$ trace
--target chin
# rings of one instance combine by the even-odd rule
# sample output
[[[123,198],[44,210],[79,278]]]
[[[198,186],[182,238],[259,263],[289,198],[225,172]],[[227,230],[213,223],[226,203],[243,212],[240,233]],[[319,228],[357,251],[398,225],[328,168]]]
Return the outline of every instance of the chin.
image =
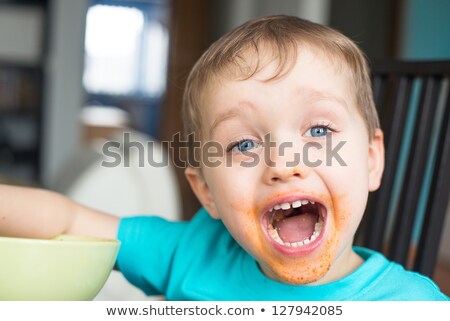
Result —
[[[325,282],[335,257],[336,249],[336,245],[334,240],[324,240],[322,246],[318,246],[314,252],[306,255],[294,257],[290,256],[287,257],[278,255],[274,258],[269,259],[265,258],[263,272],[270,278],[278,281],[284,283],[296,285],[319,284]]]

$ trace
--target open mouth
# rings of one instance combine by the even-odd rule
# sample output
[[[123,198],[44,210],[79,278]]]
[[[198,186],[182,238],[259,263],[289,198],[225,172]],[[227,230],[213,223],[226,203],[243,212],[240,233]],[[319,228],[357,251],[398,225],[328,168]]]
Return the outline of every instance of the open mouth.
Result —
[[[266,214],[266,221],[268,234],[278,245],[297,250],[311,248],[314,243],[318,243],[321,238],[324,225],[325,215],[326,211],[324,206],[317,202],[306,199],[302,199],[291,202],[284,202],[273,206]]]

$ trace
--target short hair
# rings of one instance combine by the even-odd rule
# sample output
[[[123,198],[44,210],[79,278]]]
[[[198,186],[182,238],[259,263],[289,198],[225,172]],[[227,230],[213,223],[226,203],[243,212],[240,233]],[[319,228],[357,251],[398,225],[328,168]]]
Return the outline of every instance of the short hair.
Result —
[[[202,137],[201,110],[201,99],[204,92],[221,77],[234,77],[234,79],[249,79],[264,67],[261,61],[268,53],[270,60],[278,62],[274,75],[265,81],[269,81],[281,77],[289,72],[291,67],[295,64],[298,49],[302,47],[317,49],[338,66],[342,66],[349,74],[354,87],[355,102],[359,112],[366,124],[369,139],[373,138],[376,128],[379,128],[379,121],[373,98],[369,67],[365,56],[361,49],[350,39],[341,33],[329,27],[296,17],[281,15],[274,15],[250,20],[223,36],[209,47],[207,51],[201,56],[192,69],[187,80],[183,100],[183,118],[186,136],[194,133],[197,139]]]

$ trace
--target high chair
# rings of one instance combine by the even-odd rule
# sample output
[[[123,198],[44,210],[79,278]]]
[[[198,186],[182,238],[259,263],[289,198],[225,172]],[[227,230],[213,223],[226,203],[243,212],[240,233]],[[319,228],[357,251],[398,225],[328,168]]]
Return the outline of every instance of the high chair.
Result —
[[[388,258],[425,275],[432,277],[436,263],[449,200],[450,183],[450,61],[389,61],[375,62],[372,66],[372,82],[375,102],[378,109],[386,147],[385,169],[380,189],[370,195],[367,211],[357,234],[356,243],[385,253]],[[442,243],[443,247],[450,245]]]

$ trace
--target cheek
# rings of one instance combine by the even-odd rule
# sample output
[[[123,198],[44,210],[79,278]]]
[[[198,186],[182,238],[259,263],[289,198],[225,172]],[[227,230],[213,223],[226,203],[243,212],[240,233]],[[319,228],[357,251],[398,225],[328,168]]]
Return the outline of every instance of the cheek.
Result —
[[[211,168],[205,171],[205,177],[207,181],[214,200],[219,211],[226,214],[231,210],[231,211],[239,213],[248,213],[255,210],[254,207],[255,202],[254,198],[256,193],[260,175],[257,168],[245,168],[235,164],[229,166],[225,165],[215,168]]]
[[[343,148],[339,151],[339,155],[346,164],[341,164],[334,158],[331,166],[324,166],[320,168],[320,174],[328,189],[332,198],[333,210],[333,220],[334,230],[340,243],[345,244],[352,240],[364,212],[367,201],[368,193],[368,156],[366,150],[368,150],[368,144],[362,139],[352,139],[347,137],[346,143]],[[332,146],[335,146],[335,141]]]
[[[327,169],[327,174],[335,178],[327,180],[332,183],[327,184],[332,196],[333,212],[333,223],[337,238],[343,243],[351,242],[358,227],[364,213],[367,202],[368,192],[367,167],[365,161],[368,161],[362,157],[359,157],[354,159],[345,167]]]
[[[342,195],[343,199],[332,200],[338,203],[343,203],[347,202],[352,203],[357,203],[362,200],[364,203],[368,193],[369,170],[368,167],[368,144],[362,139],[356,140],[358,139],[351,140],[349,139],[345,147],[338,153],[344,163],[333,160],[332,166],[325,166],[326,175],[330,177],[328,181],[331,187],[335,191],[334,195]]]
[[[215,201],[215,204],[221,219],[235,239],[240,243],[251,238],[255,233],[255,227],[258,226],[255,204],[252,194],[254,190],[251,179],[243,173],[235,173],[236,169],[230,168],[218,168],[208,172],[208,177],[210,186],[210,190]]]
[[[261,223],[258,216],[258,210],[248,201],[242,198],[241,197],[242,202],[234,202],[226,211],[222,216],[222,220],[230,233],[237,242],[243,248],[255,258],[261,257],[262,253],[264,253],[266,246],[263,235],[261,232]]]
[[[362,217],[364,210],[364,206],[361,206],[360,201],[355,204],[352,200],[355,195],[352,195],[352,199],[347,196],[343,196],[338,199],[334,204],[334,210],[333,225],[334,223],[333,236],[337,242],[338,252],[345,248],[352,243],[353,239]]]

